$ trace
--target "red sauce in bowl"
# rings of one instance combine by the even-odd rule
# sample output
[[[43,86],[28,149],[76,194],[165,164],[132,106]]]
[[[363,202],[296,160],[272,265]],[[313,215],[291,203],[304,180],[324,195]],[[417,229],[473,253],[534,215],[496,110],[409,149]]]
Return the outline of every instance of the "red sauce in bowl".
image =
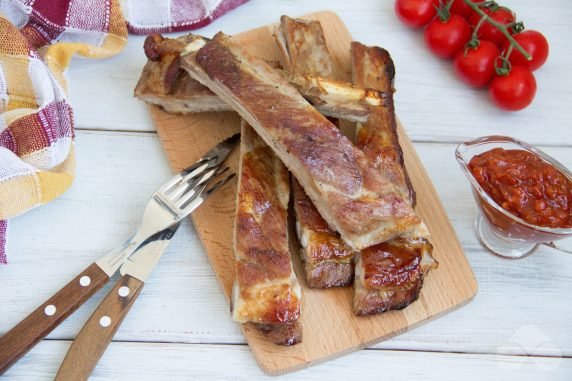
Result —
[[[555,228],[572,228],[572,181],[556,168],[533,153],[523,150],[506,150],[502,148],[496,148],[471,158],[469,168],[474,177],[484,190],[496,203],[509,212],[529,223],[537,226]]]

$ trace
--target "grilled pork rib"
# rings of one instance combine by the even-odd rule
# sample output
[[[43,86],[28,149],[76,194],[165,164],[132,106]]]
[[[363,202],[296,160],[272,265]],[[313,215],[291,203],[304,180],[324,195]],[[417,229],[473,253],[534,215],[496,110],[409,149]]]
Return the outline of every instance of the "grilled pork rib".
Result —
[[[134,92],[136,97],[148,103],[159,105],[166,111],[170,113],[187,113],[217,111],[229,111],[229,106],[208,89],[190,77],[184,70],[180,69],[180,54],[188,44],[194,44],[195,49],[203,45],[205,41],[202,37],[189,34],[174,39],[166,38],[158,34],[152,34],[147,37],[144,44],[144,50],[148,60],[143,70]]]
[[[353,259],[355,252],[341,239],[339,234],[331,229],[319,213],[312,202],[296,179],[292,178],[294,210],[296,219],[296,229],[301,247],[300,253],[303,262],[307,286],[314,288],[324,288],[346,286],[351,284],[354,276]]]
[[[344,241],[354,249],[362,249],[404,234],[421,224],[421,220],[415,213],[409,203],[400,196],[390,181],[371,164],[362,151],[355,147],[336,127],[317,111],[266,62],[253,56],[223,33],[219,33],[197,52],[182,58],[182,67],[196,79],[228,103],[249,123],[293,173],[331,228],[339,232]]]
[[[424,238],[398,238],[362,250],[356,257],[353,304],[355,313],[362,316],[382,313],[391,310],[397,310],[402,309],[417,300],[423,284],[424,274],[436,266],[436,262],[431,258],[432,245]]]
[[[306,281],[309,287],[320,288],[347,286],[353,282],[353,264],[352,259],[356,253],[344,243],[339,234],[330,228],[296,179],[293,179],[293,201],[296,220],[296,230],[301,246],[300,252],[304,265]],[[329,79],[333,73],[330,54],[327,47],[324,34],[320,23],[316,21],[308,21],[282,16],[281,21],[274,34],[283,56],[284,65],[292,75],[318,75]]]
[[[180,55],[196,50],[209,40],[202,37],[190,34],[174,39],[164,38],[160,35],[151,35],[145,40],[144,49],[149,59],[144,68],[135,90],[135,96],[148,103],[159,105],[166,111],[172,113],[188,113],[218,111],[232,111],[231,107],[207,88],[192,78],[183,70],[179,69]],[[359,88],[346,82],[334,81],[314,76],[294,75],[285,71],[277,71],[290,82],[298,91],[324,115],[356,122],[366,122],[368,117],[368,106],[377,105],[383,102],[382,94],[375,90]],[[182,52],[187,43],[191,49]]]
[[[397,128],[393,100],[395,67],[389,53],[384,49],[377,47],[367,47],[360,43],[354,41],[351,46],[353,72],[353,81],[359,85],[368,84],[383,92],[385,101],[382,107],[371,107],[369,111],[373,118],[367,123],[357,123],[356,143],[373,162],[377,166],[387,173],[404,197],[408,199],[411,204],[415,206],[415,193],[404,165],[402,150],[398,141]]]
[[[333,73],[331,57],[320,22],[300,19],[294,19],[284,15],[280,20],[281,21],[274,34],[278,46],[281,51],[285,66],[291,73],[298,74],[309,74],[319,76],[325,78],[331,78]]]
[[[417,300],[423,284],[424,275],[430,270],[437,267],[437,263],[431,256],[432,246],[426,238],[426,230],[422,226],[405,237],[398,238],[362,250],[356,257],[354,287],[354,312],[359,315],[369,315],[403,308]],[[358,85],[376,88],[387,94],[386,104],[382,107],[371,107],[368,123],[358,124],[356,137],[358,145],[380,170],[387,174],[396,186],[400,194],[412,204],[415,204],[415,193],[407,175],[403,160],[403,154],[399,143],[393,101],[393,83],[395,70],[391,58],[386,50],[378,47],[368,47],[353,41],[352,46],[352,65],[354,80]]]
[[[241,140],[241,157],[234,239],[236,262],[236,276],[233,289],[232,316],[237,322],[254,324],[276,344],[291,345],[301,341],[300,309],[301,289],[293,270],[289,251],[288,240],[287,212],[289,196],[289,180],[286,168],[274,153],[254,131],[243,121]]]

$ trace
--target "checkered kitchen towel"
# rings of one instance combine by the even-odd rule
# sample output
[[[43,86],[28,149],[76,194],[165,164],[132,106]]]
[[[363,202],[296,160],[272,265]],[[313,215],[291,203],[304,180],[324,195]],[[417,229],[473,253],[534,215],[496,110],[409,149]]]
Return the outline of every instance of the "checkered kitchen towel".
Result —
[[[136,33],[164,32],[196,28],[208,23],[225,12],[241,4],[246,0],[124,0],[122,4],[117,0],[0,0],[0,263],[6,263],[5,249],[7,229],[7,220],[58,197],[70,186],[74,175],[73,113],[68,99],[67,86],[64,72],[75,54],[88,58],[103,58],[118,54],[126,44],[127,28],[120,7],[130,16],[129,28]]]
[[[0,5],[0,220],[8,219],[49,201],[62,194],[70,185],[74,176],[73,114],[68,98],[64,72],[74,54],[92,58],[108,57],[117,53],[125,46],[127,34],[126,26],[118,2],[107,0],[1,0]],[[6,262],[4,247],[7,223],[3,221],[0,225],[0,262]]]
[[[223,14],[246,2],[248,0],[122,0],[122,8],[128,23],[129,32],[136,34],[164,33],[194,29],[199,28],[208,24]]]

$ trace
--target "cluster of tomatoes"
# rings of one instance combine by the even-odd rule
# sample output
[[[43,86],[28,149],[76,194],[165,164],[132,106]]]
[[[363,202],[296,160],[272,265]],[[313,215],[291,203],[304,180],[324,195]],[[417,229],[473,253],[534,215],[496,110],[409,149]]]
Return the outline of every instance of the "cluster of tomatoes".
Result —
[[[454,69],[459,78],[473,87],[488,87],[491,98],[496,105],[503,109],[514,111],[527,107],[532,101],[536,92],[536,81],[532,72],[544,64],[548,56],[549,47],[546,38],[539,32],[532,30],[524,30],[523,24],[516,21],[516,16],[509,8],[499,6],[495,1],[445,0],[396,0],[395,10],[400,20],[409,26],[416,28],[425,27],[424,38],[427,46],[436,56],[454,60]],[[523,51],[527,53],[529,57],[524,56]]]

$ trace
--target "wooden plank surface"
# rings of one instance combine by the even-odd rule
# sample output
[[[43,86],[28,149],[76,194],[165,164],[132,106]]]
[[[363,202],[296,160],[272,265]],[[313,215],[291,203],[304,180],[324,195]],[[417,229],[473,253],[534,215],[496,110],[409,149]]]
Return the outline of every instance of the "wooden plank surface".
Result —
[[[360,351],[331,362],[277,378],[266,375],[257,367],[248,348],[244,346],[202,345],[183,345],[172,343],[127,343],[117,342],[111,344],[89,381],[106,381],[112,378],[124,381],[186,380],[207,381],[229,380],[236,381],[289,381],[350,380],[357,378],[380,379],[387,381],[419,380],[464,381],[500,380],[505,381],[569,381],[572,370],[572,358],[532,357],[519,357],[499,355],[377,350]],[[52,380],[70,344],[64,342],[44,341],[21,362],[7,372],[5,377],[13,381],[37,381]]]
[[[373,348],[408,352],[411,363],[425,362],[425,351],[442,353],[446,361],[436,362],[432,371],[423,373],[426,380],[442,380],[444,372],[452,372],[461,367],[496,369],[496,365],[486,360],[500,353],[507,355],[505,362],[517,363],[525,356],[572,357],[572,295],[568,288],[572,280],[572,257],[544,248],[524,260],[508,261],[488,254],[474,237],[473,220],[476,210],[469,186],[454,158],[455,144],[416,143],[415,147],[434,183],[460,239],[479,282],[479,293],[469,305],[413,330],[378,344]],[[72,187],[65,195],[51,203],[13,220],[10,226],[10,265],[0,267],[0,291],[1,312],[0,334],[5,332],[99,256],[120,243],[137,223],[149,194],[170,176],[168,164],[158,140],[154,134],[79,131],[77,135],[78,175]],[[133,363],[140,371],[132,378],[148,379],[159,374],[170,374],[175,379],[192,379],[206,374],[208,365],[196,365],[182,353],[201,353],[202,363],[209,364],[209,358],[243,362],[241,368],[218,372],[216,379],[231,379],[238,374],[252,375],[261,374],[248,348],[241,349],[248,361],[236,359],[224,347],[239,348],[246,343],[238,325],[229,318],[228,305],[191,224],[185,222],[146,285],[138,301],[113,340],[132,344],[118,346],[103,357],[94,375],[95,379],[127,380],[124,363]],[[105,288],[49,336],[38,352],[33,351],[2,380],[52,380],[68,347],[49,343],[72,340],[109,289]],[[405,373],[396,357],[380,354],[363,360],[356,374],[374,377],[382,370],[389,379]],[[335,377],[344,372],[351,357],[344,357],[302,373],[315,378]],[[172,355],[173,351],[153,351],[154,371],[144,367],[148,345],[144,342],[172,343],[181,355]],[[568,167],[572,167],[572,151],[566,148],[540,146],[542,150],[557,158]],[[540,336],[545,344],[539,345],[533,340],[527,344],[507,346],[524,328],[531,338]],[[527,378],[529,367],[519,367],[504,379]],[[463,378],[477,380],[484,374],[477,372]],[[569,372],[562,364],[551,375]],[[455,355],[461,352],[493,355]],[[196,346],[201,348],[195,352],[190,349]],[[535,358],[525,357],[533,364]]]
[[[435,59],[424,47],[422,35],[401,24],[393,13],[393,1],[356,0],[349,2],[333,2],[326,0],[252,0],[197,32],[209,36],[222,29],[233,35],[247,28],[277,21],[281,14],[297,15],[331,7],[341,16],[356,40],[388,47],[397,63],[397,109],[453,224],[479,282],[479,293],[468,306],[373,347],[383,351],[363,351],[284,377],[290,379],[363,378],[445,380],[449,378],[468,380],[568,380],[572,371],[569,364],[572,353],[572,308],[572,258],[544,247],[523,260],[509,261],[489,255],[476,240],[472,226],[476,208],[468,185],[453,157],[456,142],[492,133],[508,134],[529,141],[572,168],[570,114],[566,105],[572,93],[572,76],[567,67],[568,53],[572,47],[569,1],[504,0],[502,4],[513,8],[528,27],[542,31],[550,40],[551,56],[546,66],[535,73],[539,86],[537,98],[531,107],[519,113],[502,113],[490,105],[485,93],[467,88],[454,77],[451,62]],[[143,104],[131,96],[145,59],[142,53],[143,36],[130,35],[126,51],[109,60],[74,60],[68,72],[76,122],[77,176],[70,190],[56,201],[11,220],[9,232],[9,266],[0,266],[0,335],[9,329],[87,265],[123,240],[139,220],[149,193],[170,176],[168,164],[155,133],[129,133],[121,131],[155,131]],[[181,379],[214,380],[259,379],[263,378],[238,326],[228,318],[228,306],[192,226],[186,221],[145,287],[144,291],[93,375],[94,380],[134,380]],[[52,380],[69,344],[108,289],[101,291],[2,378],[8,380]],[[529,344],[506,346],[525,329]]]
[[[128,236],[140,217],[149,194],[162,182],[169,178],[169,166],[155,134],[95,132],[79,131],[77,135],[78,157],[78,176],[71,189],[52,203],[13,220],[10,227],[10,265],[0,267],[0,291],[0,303],[2,310],[0,333],[5,332],[99,256],[117,245]],[[565,356],[572,356],[572,296],[568,286],[572,281],[572,256],[561,255],[547,247],[521,261],[508,261],[488,254],[477,241],[473,231],[473,219],[477,209],[466,181],[454,158],[454,144],[417,143],[415,147],[426,167],[455,228],[479,282],[479,292],[473,302],[461,309],[405,334],[379,344],[375,348],[459,352],[493,353],[522,326],[534,326],[543,331]],[[245,340],[237,324],[228,318],[228,305],[192,226],[185,221],[152,275],[132,311],[115,337],[117,341],[244,344]],[[98,294],[48,337],[53,340],[71,340],[106,293],[107,288]],[[568,148],[539,147],[568,166],[572,166],[572,153]],[[542,346],[540,355],[552,355]],[[115,169],[119,161],[121,165],[121,171]],[[524,354],[521,349],[513,354]]]
[[[372,45],[382,45],[391,51],[397,67],[397,84],[396,104],[399,115],[413,141],[432,142],[459,142],[489,134],[511,135],[535,144],[572,146],[572,129],[560,127],[570,124],[570,116],[567,110],[568,99],[572,99],[572,77],[568,69],[569,52],[572,48],[572,41],[567,37],[571,29],[572,8],[567,0],[552,0],[546,3],[535,0],[502,0],[502,4],[512,8],[527,27],[541,31],[550,42],[550,56],[546,66],[534,73],[538,83],[538,93],[533,104],[522,112],[510,113],[499,110],[489,101],[486,91],[469,88],[455,77],[451,61],[438,59],[432,55],[424,45],[422,32],[403,25],[394,14],[394,1],[355,0],[351,1],[307,0],[252,0],[198,31],[209,37],[221,29],[230,34],[236,34],[250,28],[276,22],[282,14],[299,15],[331,8],[340,15],[356,40]],[[143,104],[131,96],[145,60],[142,50],[144,36],[130,35],[126,49],[123,53],[109,60],[75,60],[69,69],[70,89],[78,128],[141,131],[155,131]]]
[[[407,168],[418,195],[419,203],[418,210],[432,234],[432,241],[435,247],[434,255],[440,263],[440,268],[428,277],[418,302],[404,310],[371,317],[354,317],[351,306],[351,288],[324,290],[311,290],[302,282],[303,289],[302,322],[304,329],[304,343],[291,347],[282,347],[271,344],[255,328],[244,326],[243,331],[250,346],[262,369],[271,374],[278,374],[302,368],[313,363],[326,360],[371,345],[400,333],[468,302],[476,294],[476,281],[434,188],[402,127],[400,126],[401,139]],[[183,116],[172,116],[151,105],[151,115],[173,170],[178,171],[199,158],[209,147],[238,130],[239,118],[233,113],[208,113]],[[214,196],[207,207],[197,210],[192,216],[195,227],[227,299],[230,297],[234,275],[234,256],[232,244],[236,182]],[[320,12],[307,17],[321,21],[338,76],[349,76],[350,61],[349,50],[351,36],[337,15],[329,12]],[[269,60],[277,60],[279,56],[272,34],[274,27],[262,27],[236,36],[238,41],[248,47],[252,53]],[[291,232],[291,253],[299,252],[295,235]],[[296,271],[303,280],[301,265],[294,254]],[[236,155],[230,162],[232,168],[236,170]]]

